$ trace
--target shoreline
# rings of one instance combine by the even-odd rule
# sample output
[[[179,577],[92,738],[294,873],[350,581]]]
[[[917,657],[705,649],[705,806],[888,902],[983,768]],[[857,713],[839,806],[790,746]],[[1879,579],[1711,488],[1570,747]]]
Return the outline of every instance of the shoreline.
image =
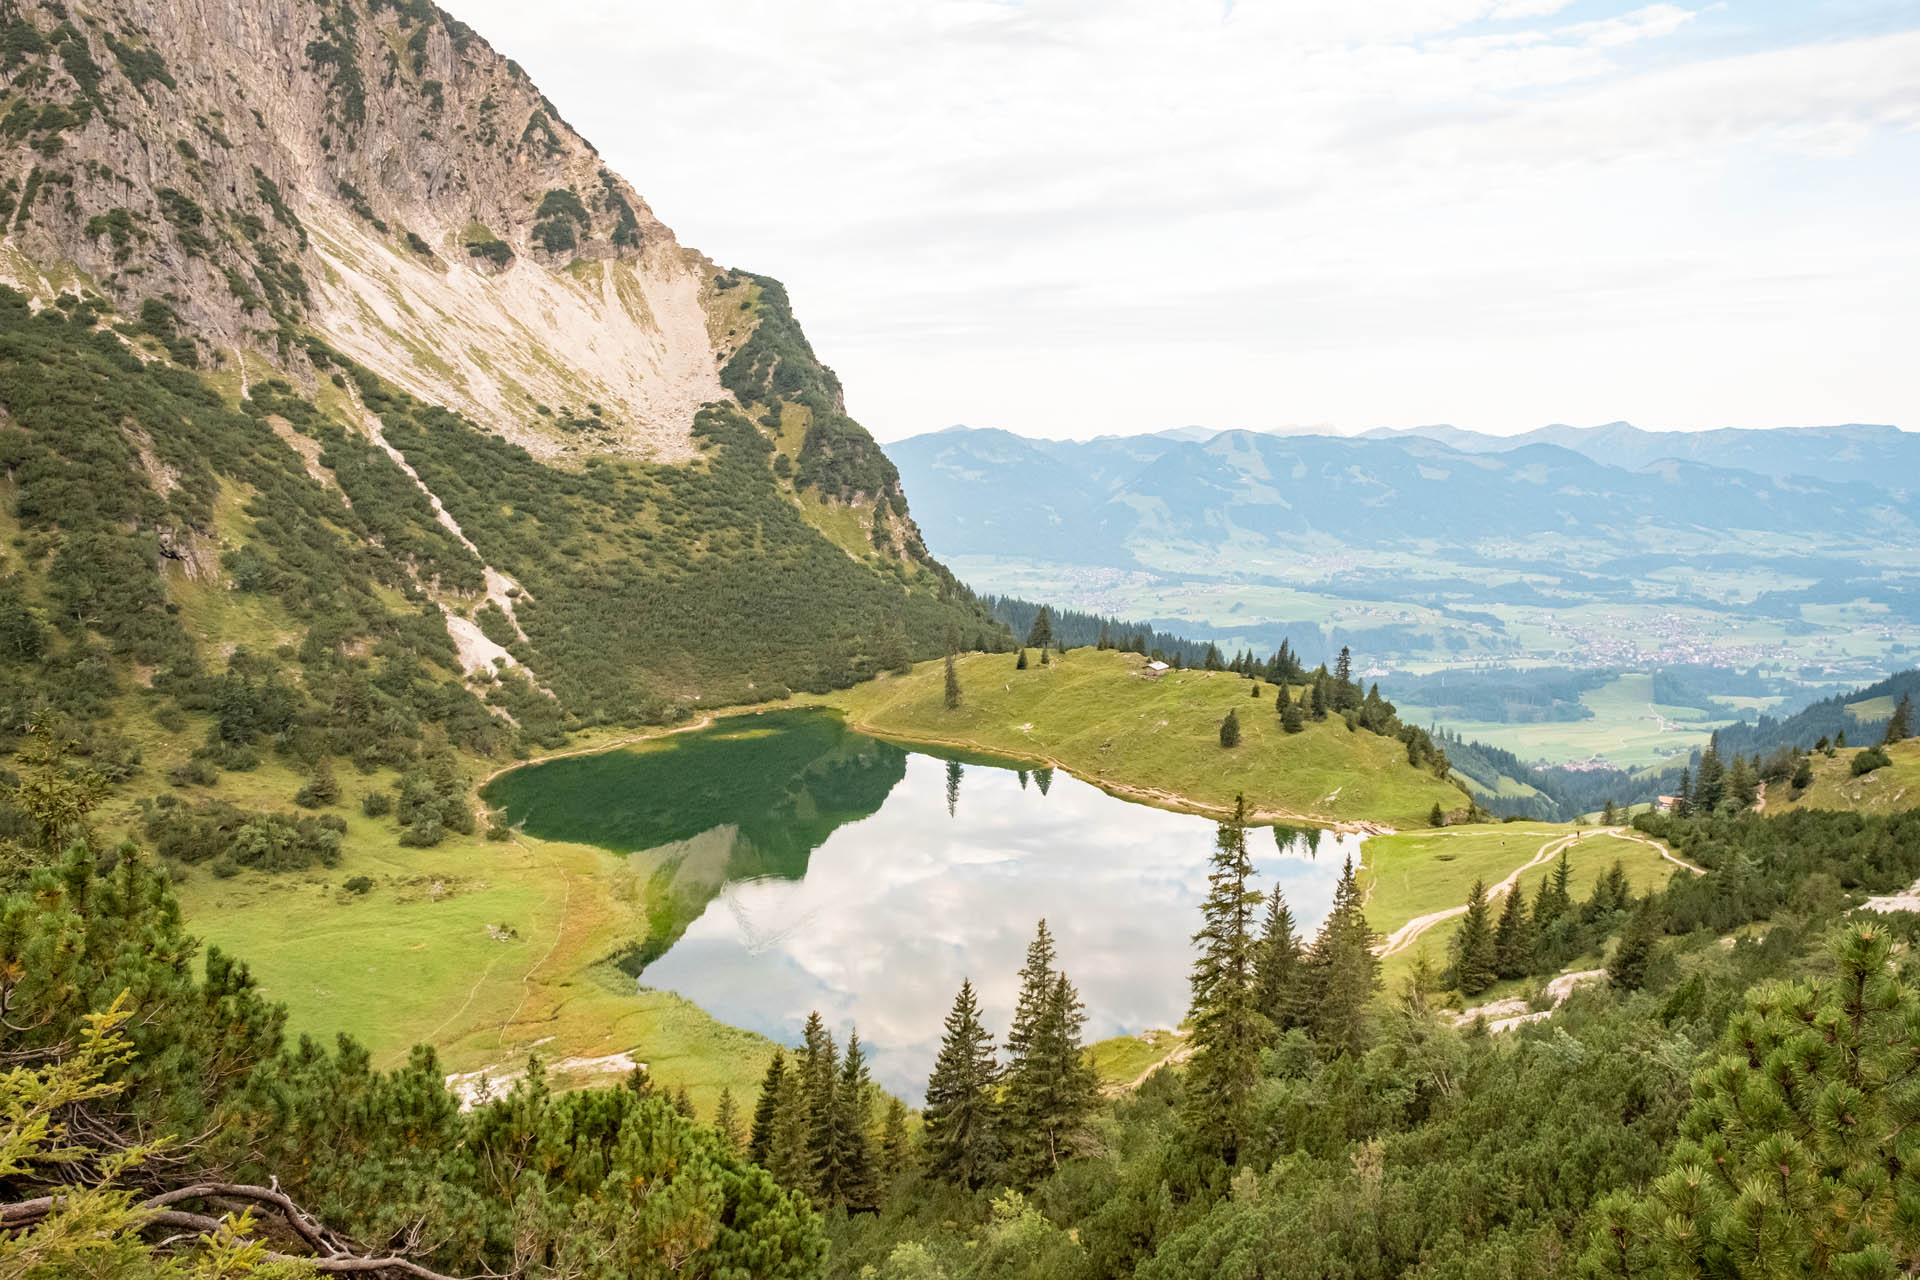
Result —
[[[881,729],[823,701],[779,705],[757,704],[735,710],[710,711],[684,724],[642,732],[600,744],[564,750],[502,765],[475,785],[475,796],[507,773],[551,761],[618,750],[632,745],[711,727],[719,721],[788,711],[821,710],[836,715],[848,729],[900,747],[944,748],[997,758],[1014,763],[1059,770],[1116,798],[1200,817],[1219,818],[1231,812],[1228,805],[1196,799],[1163,789],[1088,776],[1066,763],[1048,755],[987,748],[970,741],[926,735],[908,736]],[[1256,807],[1249,811],[1250,820],[1259,825],[1300,825],[1316,827],[1342,835],[1381,836],[1398,834],[1398,829],[1387,824],[1363,819],[1337,819],[1278,808]]]

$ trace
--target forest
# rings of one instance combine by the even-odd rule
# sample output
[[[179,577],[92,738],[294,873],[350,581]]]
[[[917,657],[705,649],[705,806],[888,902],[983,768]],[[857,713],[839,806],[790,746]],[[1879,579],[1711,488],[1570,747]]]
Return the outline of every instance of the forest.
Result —
[[[1707,871],[1637,899],[1603,876],[1587,903],[1565,898],[1565,871],[1466,928],[1444,970],[1424,965],[1386,991],[1351,865],[1316,936],[1300,937],[1283,894],[1257,884],[1242,817],[1221,821],[1193,948],[1189,1056],[1120,1096],[1100,1095],[1085,1065],[1078,996],[1041,921],[1004,1042],[964,986],[953,1002],[919,1122],[869,1082],[857,1036],[841,1052],[816,1018],[801,1050],[776,1059],[758,1099],[725,1099],[711,1124],[698,1124],[639,1071],[618,1088],[555,1094],[539,1068],[462,1111],[425,1046],[401,1069],[377,1072],[354,1043],[287,1042],[281,1010],[254,991],[242,958],[198,952],[151,852],[131,843],[95,852],[97,802],[57,745],[33,762],[18,793],[36,838],[11,841],[1,927],[0,1212],[11,1275],[268,1274],[294,1256],[322,1273],[567,1276],[1461,1277],[1890,1275],[1920,1247],[1905,1126],[1920,1101],[1910,1027],[1920,1024],[1919,916],[1849,917],[1858,894],[1902,888],[1920,873],[1920,816],[1711,811],[1636,820]],[[1443,1009],[1519,956],[1519,938],[1533,942],[1520,970],[1547,974],[1572,949],[1605,949],[1609,982],[1578,991],[1553,1017],[1498,1036]],[[152,828],[162,842],[196,815],[167,813]]]

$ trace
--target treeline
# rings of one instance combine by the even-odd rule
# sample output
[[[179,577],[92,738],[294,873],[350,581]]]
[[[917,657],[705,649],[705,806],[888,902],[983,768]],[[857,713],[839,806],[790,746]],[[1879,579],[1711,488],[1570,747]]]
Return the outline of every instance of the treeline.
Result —
[[[1043,609],[1049,614],[1050,633],[1056,648],[1066,649],[1095,646],[1140,652],[1171,663],[1177,659],[1183,666],[1204,666],[1210,653],[1218,658],[1217,646],[1154,628],[1151,624],[1068,609],[1060,609],[1011,596],[981,596],[981,605],[1015,636],[1030,636]]]
[[[1909,670],[1855,691],[1825,698],[1786,718],[1762,715],[1755,724],[1736,723],[1717,731],[1718,749],[1724,754],[1744,754],[1751,757],[1766,756],[1783,748],[1804,749],[1822,738],[1832,740],[1845,736],[1857,742],[1875,742],[1885,733],[1887,715],[1856,719],[1848,705],[1885,698],[1894,704],[1902,697],[1920,697],[1920,670]]]
[[[1571,769],[1564,766],[1538,766],[1527,763],[1510,751],[1479,741],[1464,741],[1458,732],[1439,727],[1434,734],[1456,773],[1469,777],[1485,790],[1478,803],[1495,815],[1550,821],[1566,821],[1602,810],[1610,802],[1622,808],[1649,802],[1659,796],[1670,794],[1679,786],[1684,765],[1653,773],[1616,769]],[[1497,795],[1498,781],[1503,776],[1528,785],[1542,794],[1531,796]]]

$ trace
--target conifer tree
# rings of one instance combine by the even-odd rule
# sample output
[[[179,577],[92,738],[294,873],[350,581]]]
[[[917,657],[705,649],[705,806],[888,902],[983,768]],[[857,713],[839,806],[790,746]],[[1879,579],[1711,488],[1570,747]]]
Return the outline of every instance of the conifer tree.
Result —
[[[696,1118],[696,1112],[686,1085],[682,1084],[676,1088],[672,1101],[675,1111],[685,1119],[692,1120]]]
[[[946,788],[945,793],[948,811],[951,818],[957,814],[957,802],[960,791],[960,786],[963,776],[963,767],[958,760],[949,760],[946,765]]]
[[[805,1194],[811,1192],[813,1181],[813,1164],[809,1148],[810,1120],[802,1070],[792,1069],[784,1072],[779,1081],[771,1119],[768,1152],[764,1166],[784,1188]]]
[[[1301,957],[1301,942],[1283,892],[1277,885],[1270,895],[1255,960],[1256,1004],[1275,1029],[1285,1029],[1291,1025],[1289,1000]]]
[[[1883,745],[1892,745],[1912,736],[1912,707],[1910,694],[1903,693],[1888,721],[1883,738]]]
[[[810,1188],[821,1203],[832,1203],[839,1183],[844,1142],[835,1105],[839,1060],[836,1046],[818,1011],[811,1011],[804,1027],[799,1073],[806,1124],[806,1145],[810,1166]]]
[[[1436,828],[1444,827],[1446,823],[1446,813],[1440,802],[1436,800],[1428,816],[1430,826]]]
[[[1052,940],[1042,919],[1029,950],[1007,1045],[1008,1055],[1000,1113],[1008,1170],[1017,1185],[1031,1186],[1052,1172],[1073,1149],[1097,1098],[1097,1078],[1087,1060],[1081,1034],[1086,1019],[1078,995],[1064,974],[1055,970]]]
[[[888,1183],[912,1173],[916,1162],[915,1154],[907,1128],[907,1113],[905,1105],[897,1098],[889,1097],[882,1125],[879,1148],[879,1180]]]
[[[1601,821],[1603,826],[1612,826],[1618,823],[1618,811],[1613,799],[1609,797],[1605,802],[1602,813]]]
[[[1240,741],[1240,727],[1236,712],[1230,709],[1220,725],[1219,730],[1219,737],[1220,745],[1224,748],[1233,748],[1238,746]]]
[[[1276,715],[1284,720],[1287,711],[1292,704],[1288,686],[1283,680],[1276,681],[1275,700],[1275,707]]]
[[[1852,925],[1833,946],[1833,973],[1808,983],[1768,983],[1748,992],[1745,1007],[1730,1019],[1706,1068],[1693,1073],[1693,1101],[1662,1174],[1642,1197],[1625,1190],[1601,1198],[1590,1213],[1591,1237],[1582,1272],[1595,1276],[1876,1277],[1910,1274],[1920,1235],[1911,1207],[1916,1181],[1911,1149],[1913,1028],[1920,1020],[1920,1001],[1888,962],[1895,930],[1877,922]]]
[[[965,980],[946,1019],[944,1036],[927,1086],[924,1116],[925,1156],[929,1175],[941,1180],[974,1189],[991,1177],[998,1155],[995,1091],[998,1078],[991,1038],[981,1024],[978,1004],[970,982]]]
[[[1322,671],[1313,681],[1311,689],[1311,715],[1317,721],[1327,719],[1330,702],[1328,685],[1330,678]]]
[[[876,1208],[878,1197],[869,1128],[869,1096],[871,1084],[857,1031],[850,1031],[846,1052],[829,1103],[833,1118],[824,1145],[817,1135],[814,1151],[816,1191],[821,1203],[857,1209]],[[823,1132],[816,1124],[816,1135]]]
[[[754,1110],[746,1155],[750,1162],[764,1166],[768,1164],[772,1145],[776,1110],[787,1068],[785,1050],[776,1048],[763,1079]]]
[[[1028,651],[1024,646],[1019,650],[1016,665],[1016,670],[1022,671],[1027,670],[1029,666],[1028,657]]]
[[[1752,809],[1757,802],[1759,780],[1753,765],[1744,755],[1736,754],[1727,776],[1726,789],[1726,803],[1735,813]]]
[[[1608,966],[1609,983],[1617,989],[1634,991],[1644,985],[1657,943],[1659,931],[1658,901],[1650,892],[1636,904],[1618,941],[1615,952]]]
[[[1037,787],[1042,796],[1048,795],[1053,779],[1053,769],[1049,767],[1042,767],[1034,771],[1034,779]]]
[[[1796,793],[1803,792],[1812,785],[1814,778],[1810,756],[1802,756],[1798,761],[1796,768],[1791,778],[1790,785]]]
[[[1535,948],[1534,931],[1524,896],[1517,884],[1508,893],[1494,936],[1497,975],[1504,980],[1525,977],[1533,967]]]
[[[1193,938],[1199,949],[1191,977],[1192,1056],[1186,1080],[1190,1126],[1207,1135],[1227,1162],[1233,1163],[1247,1135],[1248,1105],[1257,1077],[1258,1049],[1271,1032],[1257,1005],[1253,916],[1263,896],[1248,884],[1253,868],[1246,841],[1247,808],[1244,796],[1237,796],[1233,816],[1219,824],[1201,930]]]
[[[1282,713],[1282,725],[1283,731],[1289,734],[1297,734],[1304,731],[1304,717],[1298,701],[1285,707]]]
[[[716,1106],[713,1128],[723,1147],[730,1154],[740,1154],[742,1139],[739,1112],[730,1088],[723,1087]]]
[[[1329,915],[1301,963],[1292,1003],[1294,1020],[1307,1027],[1322,1051],[1330,1056],[1357,1055],[1366,1051],[1372,1035],[1370,1006],[1382,984],[1379,958],[1372,952],[1376,939],[1364,915],[1364,899],[1350,858],[1346,860]]]
[[[1691,792],[1691,777],[1689,768],[1683,766],[1682,773],[1673,800],[1671,812],[1676,818],[1684,818],[1689,816],[1692,807]]]
[[[961,687],[957,673],[954,656],[950,652],[945,659],[945,678],[944,697],[946,709],[951,711],[960,708],[962,698]]]
[[[1051,647],[1054,641],[1051,612],[1048,606],[1042,605],[1027,635],[1025,643],[1030,647],[1045,649]]]
[[[1464,996],[1473,996],[1485,991],[1497,979],[1497,958],[1496,939],[1484,882],[1476,877],[1469,891],[1466,912],[1459,930],[1450,943],[1455,982]]]
[[[1726,773],[1718,752],[1716,733],[1704,750],[1695,777],[1691,809],[1702,814],[1711,814],[1719,808],[1725,796]]]
[[[1556,858],[1553,868],[1543,880],[1537,893],[1533,914],[1533,924],[1537,937],[1544,934],[1545,930],[1573,907],[1569,889],[1570,867],[1564,848]]]

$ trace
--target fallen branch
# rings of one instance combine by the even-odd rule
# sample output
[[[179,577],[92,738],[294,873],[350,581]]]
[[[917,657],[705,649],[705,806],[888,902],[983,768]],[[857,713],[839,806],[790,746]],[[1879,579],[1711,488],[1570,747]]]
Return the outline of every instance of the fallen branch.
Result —
[[[217,1236],[226,1225],[220,1218],[170,1207],[186,1201],[206,1199],[243,1200],[271,1206],[315,1253],[305,1256],[268,1251],[265,1256],[268,1261],[296,1263],[324,1274],[347,1275],[399,1274],[418,1280],[461,1280],[398,1255],[377,1256],[356,1252],[342,1236],[321,1224],[276,1186],[206,1182],[179,1187],[151,1197],[138,1205],[144,1226],[172,1228],[201,1236]],[[49,1195],[0,1206],[0,1229],[15,1230],[30,1227],[56,1211],[65,1196]]]

